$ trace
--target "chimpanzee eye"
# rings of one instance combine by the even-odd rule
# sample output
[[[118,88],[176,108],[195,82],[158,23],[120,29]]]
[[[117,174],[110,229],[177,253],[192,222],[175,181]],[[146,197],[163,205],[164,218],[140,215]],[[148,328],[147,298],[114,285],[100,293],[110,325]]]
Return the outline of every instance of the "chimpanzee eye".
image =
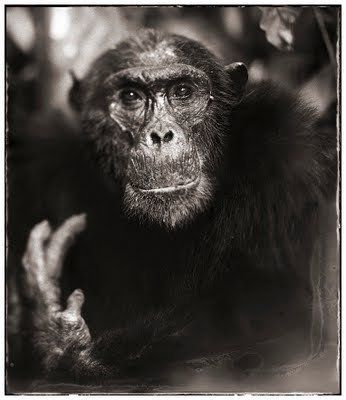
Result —
[[[128,106],[132,106],[137,105],[144,100],[144,95],[136,89],[130,88],[125,88],[127,89],[123,89],[120,93],[120,99],[124,104]]]
[[[187,83],[180,83],[175,85],[174,85],[171,91],[171,95],[173,98],[180,99],[182,100],[187,99],[192,96],[193,90],[193,86]]]

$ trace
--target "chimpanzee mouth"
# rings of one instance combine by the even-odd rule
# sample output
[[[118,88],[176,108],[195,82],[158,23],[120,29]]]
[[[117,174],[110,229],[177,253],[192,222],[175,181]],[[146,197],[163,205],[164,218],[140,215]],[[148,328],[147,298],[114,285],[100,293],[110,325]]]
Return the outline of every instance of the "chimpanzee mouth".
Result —
[[[200,180],[200,176],[197,176],[195,179],[191,180],[186,183],[181,183],[174,185],[159,187],[150,188],[146,189],[145,188],[137,187],[135,189],[142,193],[155,194],[160,194],[178,192],[178,191],[187,190],[191,189],[197,186]]]
[[[143,153],[135,154],[132,158],[128,170],[128,182],[132,189],[139,194],[150,196],[157,196],[161,198],[165,196],[170,197],[174,195],[180,196],[188,193],[188,192],[197,188],[202,177],[201,164],[197,152],[190,150],[176,158],[170,154],[165,155],[159,154],[154,156]]]

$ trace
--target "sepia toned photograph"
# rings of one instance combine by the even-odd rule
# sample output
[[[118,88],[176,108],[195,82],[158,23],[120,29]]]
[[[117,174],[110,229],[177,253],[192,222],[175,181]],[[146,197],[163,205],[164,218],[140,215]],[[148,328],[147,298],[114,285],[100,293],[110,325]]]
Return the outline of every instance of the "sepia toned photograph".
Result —
[[[290,394],[340,394],[340,134],[341,6],[255,6],[109,6],[56,5],[5,5],[5,196],[5,394],[12,394]]]

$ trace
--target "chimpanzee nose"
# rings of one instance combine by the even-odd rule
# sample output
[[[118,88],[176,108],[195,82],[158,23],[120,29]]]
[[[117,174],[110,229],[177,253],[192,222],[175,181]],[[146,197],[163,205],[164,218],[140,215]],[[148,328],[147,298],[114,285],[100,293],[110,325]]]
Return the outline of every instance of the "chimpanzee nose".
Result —
[[[161,145],[159,144],[167,143],[172,141],[174,137],[174,133],[170,130],[169,131],[164,133],[160,133],[155,131],[151,132],[150,137],[152,144]]]

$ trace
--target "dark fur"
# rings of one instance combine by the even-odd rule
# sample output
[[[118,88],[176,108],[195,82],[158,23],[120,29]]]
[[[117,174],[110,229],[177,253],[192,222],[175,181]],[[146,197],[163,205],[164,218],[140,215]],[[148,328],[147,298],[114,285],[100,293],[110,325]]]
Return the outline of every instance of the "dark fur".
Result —
[[[214,57],[199,44],[176,36],[166,36],[151,31],[121,45],[98,60],[82,83],[83,96],[79,97],[84,131],[95,146],[102,172],[91,164],[84,143],[62,143],[62,157],[54,142],[45,152],[50,161],[39,174],[41,180],[39,188],[43,203],[28,225],[47,217],[55,226],[73,213],[85,212],[88,217],[88,229],[81,234],[66,263],[62,282],[63,300],[77,287],[84,291],[86,299],[83,314],[95,343],[89,353],[80,356],[73,343],[57,366],[59,373],[69,373],[76,379],[99,377],[109,371],[115,376],[142,371],[153,371],[174,361],[223,352],[235,346],[248,346],[264,339],[277,336],[297,327],[305,333],[310,327],[311,289],[309,278],[310,258],[319,227],[319,213],[322,206],[336,194],[336,140],[334,132],[320,130],[315,113],[294,95],[269,83],[248,86],[243,96],[236,92],[231,77]],[[140,53],[158,47],[163,40],[177,52],[181,61],[206,71],[212,82],[215,100],[204,122],[204,136],[200,139],[207,156],[206,170],[214,185],[212,202],[183,227],[169,231],[143,220],[129,219],[123,214],[121,190],[103,179],[104,174],[121,177],[127,145],[126,140],[116,148],[110,145],[110,121],[103,113],[104,93],[98,91],[101,81],[116,70],[141,62]],[[32,187],[21,195],[28,199]],[[259,330],[253,324],[254,320],[262,322]],[[12,211],[20,209],[20,205],[13,203]],[[18,255],[25,248],[18,247]]]

